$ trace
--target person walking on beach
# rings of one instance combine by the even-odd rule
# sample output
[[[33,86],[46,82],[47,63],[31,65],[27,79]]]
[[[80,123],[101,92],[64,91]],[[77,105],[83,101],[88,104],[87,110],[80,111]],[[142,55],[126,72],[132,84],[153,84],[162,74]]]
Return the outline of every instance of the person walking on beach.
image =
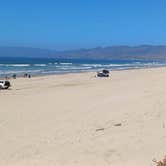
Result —
[[[16,74],[13,74],[12,78],[13,76],[13,79],[16,79]]]

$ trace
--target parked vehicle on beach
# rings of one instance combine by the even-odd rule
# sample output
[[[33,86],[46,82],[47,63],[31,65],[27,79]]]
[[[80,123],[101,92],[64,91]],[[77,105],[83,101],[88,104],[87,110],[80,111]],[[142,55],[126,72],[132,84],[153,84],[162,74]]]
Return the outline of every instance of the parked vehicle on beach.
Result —
[[[109,77],[109,72],[110,74],[109,70],[103,69],[105,70],[100,71],[102,72],[97,72],[97,76],[100,77]]]
[[[0,80],[0,89],[8,89],[11,85],[9,81],[4,80]]]

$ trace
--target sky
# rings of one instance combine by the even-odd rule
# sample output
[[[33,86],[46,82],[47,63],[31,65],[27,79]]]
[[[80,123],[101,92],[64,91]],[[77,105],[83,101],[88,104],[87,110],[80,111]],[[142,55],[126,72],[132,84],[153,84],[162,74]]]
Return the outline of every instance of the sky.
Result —
[[[0,0],[0,46],[13,46],[36,47],[62,50],[84,48],[89,48],[101,46],[124,45],[140,45],[145,44],[162,45],[166,44],[166,1],[164,0]]]

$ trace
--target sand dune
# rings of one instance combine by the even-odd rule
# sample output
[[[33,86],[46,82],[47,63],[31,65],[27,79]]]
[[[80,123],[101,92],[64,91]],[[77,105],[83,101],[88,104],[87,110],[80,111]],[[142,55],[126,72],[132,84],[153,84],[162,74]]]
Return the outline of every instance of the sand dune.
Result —
[[[88,166],[149,166],[153,164],[152,158],[161,159],[166,153],[166,115],[166,68],[158,68],[156,69],[146,69],[122,71],[113,71],[110,78],[94,78],[95,73],[87,73],[37,77],[30,79],[20,78],[15,80],[11,80],[12,84],[11,90],[4,91],[0,91],[0,165],[7,166]]]

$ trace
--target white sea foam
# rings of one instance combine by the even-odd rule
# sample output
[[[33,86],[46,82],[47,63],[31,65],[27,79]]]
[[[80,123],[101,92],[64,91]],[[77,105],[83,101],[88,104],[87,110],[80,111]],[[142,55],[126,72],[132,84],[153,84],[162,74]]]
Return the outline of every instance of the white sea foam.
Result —
[[[104,65],[100,64],[82,64],[82,66],[86,66],[97,67],[102,67]]]
[[[82,66],[90,66],[95,68],[102,67],[112,67],[125,66],[131,66],[132,64],[82,64]],[[133,64],[133,65],[134,65],[135,64]]]
[[[0,64],[0,66],[9,67],[27,67],[31,65],[29,64]]]
[[[59,63],[62,65],[72,65],[72,63]]]
[[[34,66],[36,66],[43,67],[48,65],[45,64],[34,64]]]
[[[60,67],[57,69],[64,70],[80,70],[91,69],[91,67],[78,67],[75,66],[71,67]]]

